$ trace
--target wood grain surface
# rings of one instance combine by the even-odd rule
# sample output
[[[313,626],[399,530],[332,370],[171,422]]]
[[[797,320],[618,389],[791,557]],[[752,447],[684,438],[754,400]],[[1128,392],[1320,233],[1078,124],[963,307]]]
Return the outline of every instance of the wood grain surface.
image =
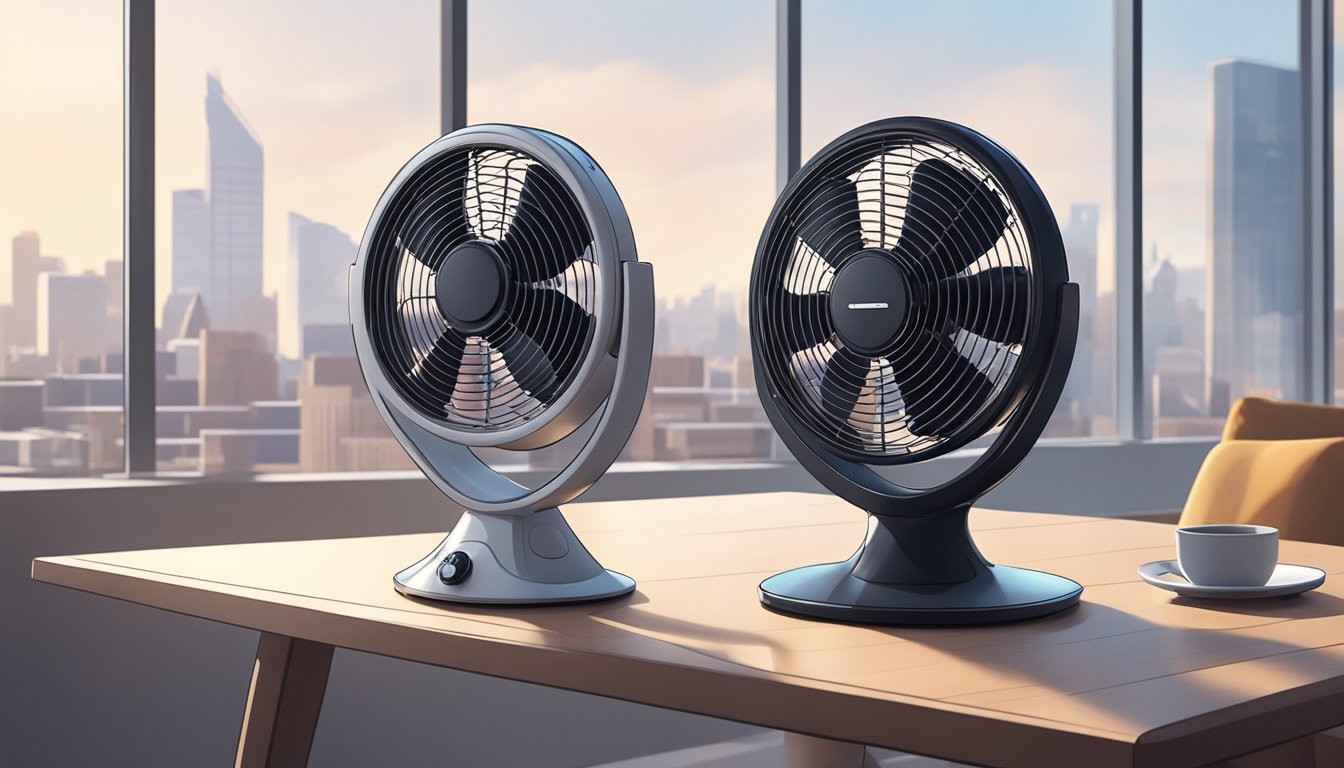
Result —
[[[391,575],[435,546],[441,537],[433,534],[141,551],[37,559],[32,572],[38,580],[249,628],[399,658],[714,716],[827,738],[923,753],[962,762],[1007,766],[1202,766],[1344,723],[1344,548],[1283,541],[1281,561],[1317,566],[1331,574],[1322,589],[1294,599],[1224,603],[1183,599],[1140,582],[1134,570],[1141,562],[1174,557],[1173,526],[1149,522],[985,510],[971,515],[978,545],[991,561],[1057,572],[1086,586],[1078,608],[1028,623],[960,628],[899,628],[822,623],[770,612],[757,603],[756,584],[778,570],[848,557],[864,533],[863,514],[823,494],[779,493],[569,505],[565,515],[600,562],[639,581],[632,597],[569,607],[469,607],[414,600],[393,592]]]

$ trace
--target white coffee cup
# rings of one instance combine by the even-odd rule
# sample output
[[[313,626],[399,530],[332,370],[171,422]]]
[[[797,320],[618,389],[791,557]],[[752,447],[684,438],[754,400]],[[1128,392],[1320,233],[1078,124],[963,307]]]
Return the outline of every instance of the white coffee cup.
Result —
[[[1186,579],[1193,584],[1201,586],[1263,586],[1270,578],[1277,564],[1278,554],[1278,529],[1269,526],[1234,524],[1181,527],[1176,530],[1176,543],[1179,567]]]

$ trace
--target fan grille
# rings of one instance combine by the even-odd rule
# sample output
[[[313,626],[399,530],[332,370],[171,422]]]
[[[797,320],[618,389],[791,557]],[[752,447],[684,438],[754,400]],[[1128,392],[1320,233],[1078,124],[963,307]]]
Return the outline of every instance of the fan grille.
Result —
[[[870,464],[904,463],[951,450],[1000,427],[1015,407],[1015,373],[1031,331],[1035,266],[1022,220],[1003,186],[986,167],[962,149],[923,137],[890,133],[860,137],[837,148],[805,172],[806,177],[782,200],[761,248],[753,280],[755,331],[765,373],[787,409],[832,451]],[[854,310],[858,305],[835,306],[831,295],[837,279],[858,257],[872,257],[895,265],[905,287],[901,305],[892,307],[891,336],[872,349],[846,341],[833,313]]]
[[[573,193],[556,174],[535,158],[511,147],[477,146],[441,153],[420,167],[394,192],[375,227],[365,272],[364,300],[368,334],[379,363],[395,390],[423,415],[446,427],[474,432],[496,432],[516,428],[536,418],[557,403],[578,372],[591,343],[601,294],[601,270],[593,256],[591,231]],[[481,327],[450,320],[437,292],[444,287],[438,272],[464,245],[474,243],[500,263],[497,312]]]

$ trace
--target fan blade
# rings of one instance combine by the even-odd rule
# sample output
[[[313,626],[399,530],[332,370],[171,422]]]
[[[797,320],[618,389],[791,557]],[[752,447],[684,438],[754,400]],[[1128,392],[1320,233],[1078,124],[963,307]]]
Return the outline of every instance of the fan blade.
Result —
[[[503,327],[486,336],[502,354],[509,370],[520,387],[539,400],[550,401],[560,383],[548,357],[536,340],[515,327]]]
[[[548,280],[560,274],[582,256],[591,239],[584,214],[563,182],[546,166],[537,163],[529,166],[521,188],[513,219],[500,245],[509,260],[514,276],[519,282],[530,283]]]
[[[993,390],[993,384],[976,366],[960,354],[947,338],[927,330],[922,330],[918,340],[902,355],[888,358],[892,364],[894,377],[905,404],[909,432],[921,436],[946,436],[967,422],[989,398]]]
[[[560,291],[550,288],[540,288],[529,286],[517,286],[509,311],[510,323],[536,345],[543,355],[554,381],[545,396],[534,391],[539,400],[549,400],[549,394],[568,378],[582,360],[594,319],[576,302]]]
[[[1014,344],[1024,341],[1029,311],[1030,271],[1023,267],[995,267],[974,274],[945,279],[937,284],[935,295],[943,316],[965,330],[996,342]]]
[[[398,233],[402,244],[413,256],[431,270],[437,270],[450,252],[463,238],[472,234],[464,205],[467,165],[464,159],[459,168],[457,164],[444,171],[446,178],[424,190],[400,225]]]
[[[862,389],[866,382],[872,359],[848,348],[840,348],[825,365],[821,383],[821,395],[823,411],[843,424],[839,431],[847,437],[857,436],[852,427],[847,423],[852,415]]]
[[[834,330],[828,307],[830,292],[822,292],[810,294],[798,294],[783,290],[777,313],[784,342],[791,354],[817,345],[830,339]]]
[[[430,350],[411,372],[415,378],[425,380],[427,384],[431,381],[436,388],[451,395],[456,386],[467,341],[459,332],[451,328],[445,328]]]
[[[798,235],[806,244],[831,266],[837,268],[849,257],[865,248],[861,226],[858,192],[854,183],[845,179],[838,180],[826,178],[812,188],[800,207]]]
[[[913,171],[901,237],[895,249],[898,255],[923,261],[940,277],[955,276],[988,251],[1002,234],[1008,218],[1008,210],[988,184],[971,173],[940,159],[922,161]]]

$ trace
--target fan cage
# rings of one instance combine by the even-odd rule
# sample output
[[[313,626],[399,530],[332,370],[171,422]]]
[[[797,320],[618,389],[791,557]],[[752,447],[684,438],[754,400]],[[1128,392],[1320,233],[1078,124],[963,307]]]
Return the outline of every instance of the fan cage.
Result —
[[[831,451],[868,464],[901,464],[952,451],[984,435],[996,433],[1021,404],[1019,367],[1026,347],[1033,345],[1037,268],[1021,214],[1002,182],[968,151],[927,136],[885,132],[844,143],[808,169],[780,202],[759,253],[752,284],[758,346],[768,381],[788,412]],[[808,192],[829,181],[852,182],[856,191],[863,253],[882,251],[902,264],[912,289],[911,309],[895,341],[870,357],[849,352],[836,334],[826,306],[832,281],[844,262],[833,265],[799,235],[804,226],[830,240],[846,227],[846,206]],[[908,248],[900,247],[915,170],[925,161],[940,161],[984,184],[1006,214],[1002,232],[982,254],[967,253],[964,242],[942,248],[945,264],[931,254],[939,249],[912,230]],[[985,390],[976,373],[947,377],[919,355],[941,339],[988,382],[987,396],[959,402],[957,392],[972,381]],[[932,394],[933,405],[924,409],[924,422],[937,424],[937,430],[915,430],[900,381],[947,390],[947,395]],[[852,409],[842,415],[826,402],[836,388],[822,383],[831,362],[840,389],[859,390]],[[996,317],[989,335],[1002,336],[1007,323],[1021,326],[1010,341],[996,340],[966,329]],[[969,205],[963,210],[943,210],[943,216],[985,215],[984,205]],[[1003,283],[992,290],[973,290],[977,280]],[[948,209],[957,195],[949,193],[935,202]]]
[[[475,145],[441,153],[417,169],[393,194],[376,227],[368,250],[364,296],[367,331],[379,365],[398,394],[420,414],[446,429],[480,434],[508,431],[532,422],[556,405],[575,378],[591,346],[602,295],[602,271],[595,257],[592,234],[574,193],[538,159],[513,147]],[[499,250],[506,266],[507,309],[496,327],[476,333],[454,327],[437,305],[436,269],[453,249],[475,240]],[[527,210],[520,212],[520,197],[528,196]]]

